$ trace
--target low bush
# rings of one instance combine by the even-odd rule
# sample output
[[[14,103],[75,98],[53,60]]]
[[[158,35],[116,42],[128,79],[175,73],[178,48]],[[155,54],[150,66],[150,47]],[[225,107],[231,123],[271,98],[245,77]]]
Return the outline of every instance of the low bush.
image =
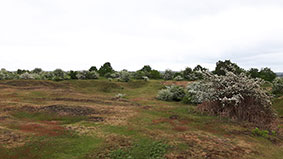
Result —
[[[267,130],[261,130],[258,128],[254,128],[256,129],[252,130],[252,134],[256,136],[268,137],[269,135],[269,131]]]
[[[165,101],[181,101],[185,95],[185,92],[183,88],[179,86],[175,85],[170,85],[172,86],[166,86],[166,89],[163,89],[158,92],[157,99]]]
[[[31,79],[35,79],[35,77],[33,76],[34,75],[26,72],[22,74],[19,76],[19,79],[25,79],[26,80]]]
[[[277,77],[273,82],[272,92],[275,94],[283,94],[283,78],[281,78]]]
[[[209,98],[209,94],[208,94],[206,89],[207,89],[206,83],[202,81],[198,81],[200,82],[194,82],[188,85],[185,90],[186,95],[184,96],[183,101],[184,103],[191,104],[200,104],[204,101]]]
[[[79,73],[78,71],[76,75],[77,79],[98,79],[99,78],[99,74],[95,71],[80,71]]]
[[[182,77],[179,75],[175,77],[174,80],[176,81],[180,81],[184,80],[183,77]]]
[[[119,72],[119,76],[118,81],[125,82],[131,81],[130,80],[130,76],[131,76],[129,72],[127,70],[123,70]]]

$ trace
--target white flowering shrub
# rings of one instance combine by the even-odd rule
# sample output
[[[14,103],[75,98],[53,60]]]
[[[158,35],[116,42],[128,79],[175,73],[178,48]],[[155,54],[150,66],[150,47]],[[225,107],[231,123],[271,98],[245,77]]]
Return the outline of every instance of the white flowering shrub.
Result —
[[[166,80],[173,80],[174,76],[175,73],[171,70],[167,69],[163,75],[163,79]]]
[[[274,79],[273,83],[272,92],[275,94],[283,94],[283,78],[277,77],[278,78]]]
[[[57,81],[67,80],[71,78],[69,77],[71,76],[67,75],[67,73],[60,69],[57,69],[53,71],[52,74],[52,80]]]
[[[207,83],[205,89],[208,94],[207,97],[202,104],[198,105],[198,110],[211,114],[216,115],[227,117],[238,120],[242,120],[250,122],[255,123],[259,126],[265,126],[272,123],[276,119],[276,115],[271,106],[271,97],[261,88],[262,80],[258,79],[252,79],[247,76],[243,73],[237,75],[231,72],[226,72],[226,76],[220,76],[212,74],[207,72],[205,79]]]
[[[18,79],[19,78],[17,74],[15,72],[11,72],[4,70],[6,69],[1,69],[0,74],[0,80],[7,80]]]
[[[21,79],[27,80],[30,79],[35,79],[34,75],[26,72],[22,74],[18,77]]]
[[[182,77],[179,75],[175,77],[174,80],[176,81],[180,81],[184,80],[183,77]]]
[[[157,99],[165,101],[173,101],[173,93],[168,89],[163,89],[159,91],[157,97]]]
[[[209,99],[209,94],[207,89],[209,89],[208,84],[206,82],[202,81],[197,81],[199,82],[194,82],[188,85],[185,90],[185,94],[186,94],[183,99],[184,104],[185,103],[194,104],[200,104],[204,101],[208,99]]]
[[[99,74],[95,71],[79,71],[76,76],[78,79],[98,79],[99,78]]]
[[[131,75],[127,70],[123,70],[119,72],[119,76],[118,81],[125,82],[131,81],[130,80]]]
[[[185,95],[185,93],[183,87],[175,85],[170,85],[172,86],[166,86],[166,88],[159,91],[157,97],[157,99],[165,101],[181,101]]]

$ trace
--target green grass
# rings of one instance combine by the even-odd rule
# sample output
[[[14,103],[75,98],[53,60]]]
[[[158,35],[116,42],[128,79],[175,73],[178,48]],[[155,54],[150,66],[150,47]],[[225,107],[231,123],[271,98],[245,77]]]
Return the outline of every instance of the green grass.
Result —
[[[110,158],[113,159],[125,159],[129,158],[138,159],[165,159],[164,155],[167,151],[169,149],[169,145],[165,144],[164,142],[158,141],[152,141],[151,139],[145,138],[143,139],[139,139],[132,147],[125,149],[119,149],[115,150],[110,153]]]
[[[78,136],[74,135],[70,136],[66,135],[64,136],[54,137],[50,138],[44,137],[36,137],[32,139],[32,141],[20,147],[10,149],[0,148],[0,156],[4,159],[84,159],[89,152],[100,146],[103,142],[103,140],[99,138],[91,136]]]
[[[283,98],[279,99],[281,98],[278,98],[274,100],[273,105],[274,108],[277,112],[279,116],[283,117]]]

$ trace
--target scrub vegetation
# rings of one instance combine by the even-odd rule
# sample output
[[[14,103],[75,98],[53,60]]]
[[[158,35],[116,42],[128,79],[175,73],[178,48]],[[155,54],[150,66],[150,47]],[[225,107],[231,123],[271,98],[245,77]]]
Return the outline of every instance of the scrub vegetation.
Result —
[[[38,68],[31,71],[23,70],[12,72],[2,69],[0,75],[0,159],[11,159],[124,159],[185,159],[189,158],[198,159],[250,159],[254,158],[263,159],[281,159],[283,154],[283,109],[282,82],[280,78],[275,78],[271,81],[260,78],[254,78],[246,71],[227,60],[217,63],[217,70],[210,72],[199,65],[193,69],[187,68],[183,71],[177,72],[172,71],[160,72],[147,65],[135,72],[125,70],[116,72],[109,63],[105,63],[99,70],[93,65],[89,70],[81,71],[64,71],[59,69],[48,72]]]

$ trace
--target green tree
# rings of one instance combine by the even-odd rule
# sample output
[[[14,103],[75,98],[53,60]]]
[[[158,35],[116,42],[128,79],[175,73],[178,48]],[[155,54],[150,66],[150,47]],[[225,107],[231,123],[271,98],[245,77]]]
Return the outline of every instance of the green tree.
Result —
[[[140,70],[146,72],[151,72],[152,70],[152,68],[148,65],[146,65]]]
[[[185,78],[183,79],[190,80],[191,78],[191,74],[192,76],[193,70],[189,67],[185,67],[187,68],[183,71],[182,72],[183,75],[181,76]]]
[[[98,72],[100,75],[101,76],[103,76],[104,78],[105,74],[110,73],[110,74],[115,72],[110,63],[111,62],[107,62],[102,66],[101,66]]]
[[[30,72],[38,74],[43,71],[41,68],[36,68]]]
[[[261,78],[267,81],[271,82],[276,78],[276,74],[269,68],[265,67],[267,68],[260,69],[262,70],[259,72],[260,79]]]
[[[155,69],[151,70],[149,78],[154,79],[161,79],[161,75],[159,71],[157,70],[153,70]]]
[[[78,72],[76,71],[71,70],[68,74],[69,75],[71,79],[78,79],[77,76]]]
[[[260,76],[259,70],[256,68],[252,68],[250,69],[249,69],[247,73],[249,74],[247,75],[249,75],[253,78],[259,78]]]
[[[226,75],[226,73],[227,71],[232,72],[236,74],[240,74],[240,73],[244,72],[244,69],[240,68],[236,63],[232,63],[230,60],[226,60],[224,61],[218,61],[216,64],[215,72],[214,70],[213,72],[214,74],[221,75]]]
[[[197,65],[193,70],[194,72],[199,71],[207,71],[208,69],[201,66],[202,65]]]
[[[89,70],[91,73],[91,71],[95,71],[98,72],[98,70],[96,66],[92,66]]]

